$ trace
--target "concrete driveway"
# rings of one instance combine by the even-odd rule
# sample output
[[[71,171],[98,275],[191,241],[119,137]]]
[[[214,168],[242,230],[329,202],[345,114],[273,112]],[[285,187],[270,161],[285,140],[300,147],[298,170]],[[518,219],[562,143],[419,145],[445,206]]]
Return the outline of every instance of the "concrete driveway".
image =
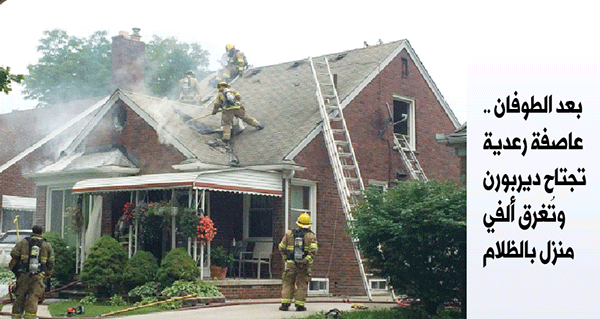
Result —
[[[364,297],[350,297],[350,302],[343,302],[342,298],[327,297],[325,298],[309,298],[306,303],[307,311],[301,312],[295,312],[293,304],[289,311],[285,312],[278,309],[280,305],[279,301],[274,299],[264,300],[237,300],[229,301],[224,304],[204,306],[193,308],[183,308],[178,310],[152,313],[148,314],[125,316],[129,319],[161,319],[166,318],[189,319],[235,319],[239,318],[250,319],[304,318],[312,314],[320,313],[322,311],[326,312],[332,309],[336,308],[342,311],[361,311],[361,309],[354,308],[351,306],[366,307],[371,310],[375,309],[390,308],[397,306],[398,304],[388,299],[390,297],[374,297],[374,301],[370,302]],[[11,305],[5,305],[0,314],[0,318],[10,318],[10,313]],[[50,318],[45,305],[41,305],[38,314],[39,318]]]

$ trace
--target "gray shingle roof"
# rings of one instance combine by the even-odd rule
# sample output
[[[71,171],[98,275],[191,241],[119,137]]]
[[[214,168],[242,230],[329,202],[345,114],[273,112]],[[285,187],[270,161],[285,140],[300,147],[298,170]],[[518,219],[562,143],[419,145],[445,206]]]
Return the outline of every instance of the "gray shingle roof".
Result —
[[[242,166],[272,164],[278,164],[320,124],[321,119],[315,94],[316,87],[308,59],[246,70],[231,86],[240,93],[247,112],[266,126],[264,130],[258,131],[248,125],[243,133],[232,138],[234,150]],[[133,107],[156,123],[155,127],[161,137],[161,132],[166,131],[171,137],[166,138],[166,142],[179,145],[180,150],[188,151],[202,163],[228,165],[229,157],[221,151],[208,146],[206,143],[214,139],[214,135],[203,135],[191,129],[183,120],[212,112],[212,103],[204,107],[183,104],[173,101],[151,97],[131,92],[121,91],[125,102],[134,103]],[[402,44],[405,40],[327,55],[332,73],[337,75],[337,87],[341,102],[347,97]],[[205,118],[197,121],[214,129],[220,128],[220,115]]]

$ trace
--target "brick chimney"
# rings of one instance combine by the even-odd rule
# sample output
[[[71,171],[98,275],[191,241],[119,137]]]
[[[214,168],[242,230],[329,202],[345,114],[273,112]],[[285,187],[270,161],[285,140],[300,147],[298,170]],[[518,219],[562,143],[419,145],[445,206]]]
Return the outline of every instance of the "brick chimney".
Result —
[[[137,92],[144,92],[144,75],[145,53],[145,43],[140,41],[139,28],[133,28],[133,32],[131,36],[125,31],[121,31],[118,36],[112,37],[112,58],[111,79],[113,91],[119,88]]]

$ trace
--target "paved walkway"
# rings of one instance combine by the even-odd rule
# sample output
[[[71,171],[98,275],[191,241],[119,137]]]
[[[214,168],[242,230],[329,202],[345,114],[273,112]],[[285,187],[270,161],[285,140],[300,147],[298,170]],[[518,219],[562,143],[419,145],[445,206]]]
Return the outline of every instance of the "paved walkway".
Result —
[[[166,318],[189,319],[195,319],[199,318],[206,319],[228,319],[233,318],[258,319],[302,318],[323,311],[327,312],[332,309],[336,308],[342,311],[361,311],[351,307],[354,305],[368,307],[368,309],[375,309],[390,308],[398,305],[385,297],[379,297],[375,296],[374,302],[370,302],[364,297],[350,297],[350,302],[345,302],[339,297],[308,298],[306,306],[308,311],[302,312],[295,312],[293,304],[290,308],[290,311],[285,312],[278,309],[280,305],[279,301],[275,299],[259,300],[235,300],[229,301],[224,304],[204,306],[193,308],[183,308],[178,310],[152,313],[148,314],[125,316],[129,319],[161,319]],[[38,312],[39,318],[51,318],[46,305],[40,305]],[[12,305],[5,305],[0,313],[0,318],[10,318],[10,309],[12,309]]]

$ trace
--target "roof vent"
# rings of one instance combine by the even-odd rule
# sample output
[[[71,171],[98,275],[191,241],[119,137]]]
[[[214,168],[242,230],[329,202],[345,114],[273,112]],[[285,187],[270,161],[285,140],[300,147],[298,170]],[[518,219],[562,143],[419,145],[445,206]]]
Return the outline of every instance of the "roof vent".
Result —
[[[344,54],[340,54],[333,59],[333,61],[338,61],[342,59],[346,56],[346,53],[342,53]]]
[[[304,62],[302,61],[295,61],[297,62],[293,62],[295,63],[289,67],[288,70],[291,69],[296,68],[302,64]]]
[[[250,70],[250,72],[248,76],[246,77],[249,78],[250,78],[256,75],[262,71],[262,69],[252,69],[254,70]]]

